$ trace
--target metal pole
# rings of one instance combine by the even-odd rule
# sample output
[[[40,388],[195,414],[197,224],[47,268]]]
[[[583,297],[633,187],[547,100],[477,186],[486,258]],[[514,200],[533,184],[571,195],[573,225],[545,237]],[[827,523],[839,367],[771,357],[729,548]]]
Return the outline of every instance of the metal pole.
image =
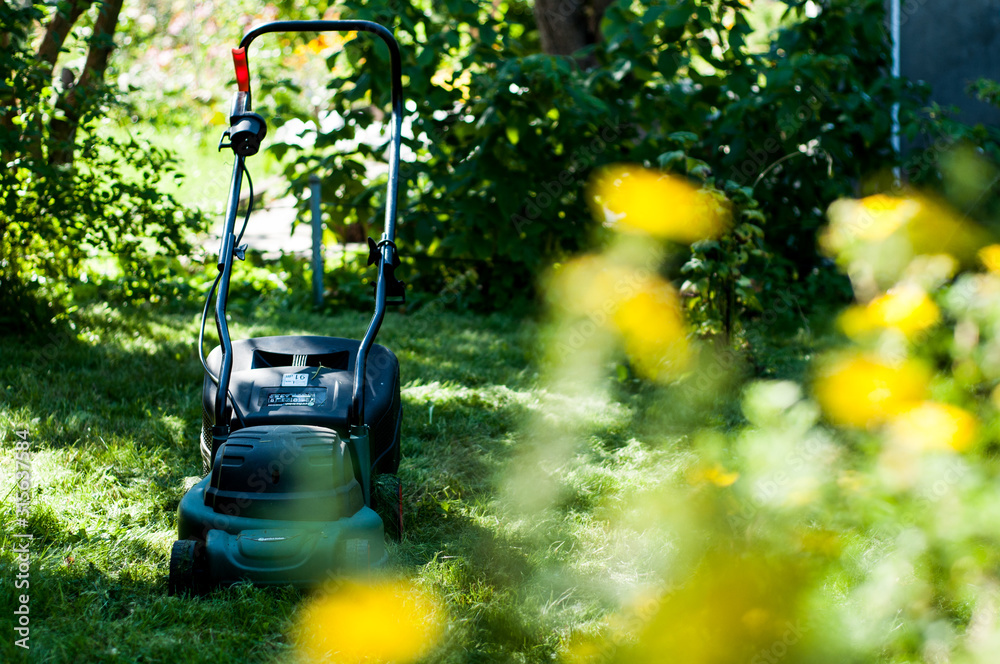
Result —
[[[313,173],[309,177],[312,231],[312,278],[314,302],[317,306],[322,306],[323,300],[323,287],[324,265],[322,246],[323,229],[320,206],[320,178]]]
[[[901,71],[900,66],[901,53],[900,48],[901,27],[900,0],[890,0],[890,29],[892,44],[892,54],[891,73],[893,78],[899,80]],[[897,159],[901,159],[900,122],[899,117],[900,105],[897,101],[892,107],[891,112],[892,124],[891,143]],[[901,173],[898,165],[893,170],[895,182],[898,188],[901,184]]]

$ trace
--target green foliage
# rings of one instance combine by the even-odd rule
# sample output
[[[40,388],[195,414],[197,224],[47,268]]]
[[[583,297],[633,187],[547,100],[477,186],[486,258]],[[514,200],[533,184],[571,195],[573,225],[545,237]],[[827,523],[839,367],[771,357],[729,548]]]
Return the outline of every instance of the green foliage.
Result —
[[[936,192],[969,217],[996,230],[1000,229],[1000,198],[994,186],[1000,173],[1000,129],[982,124],[971,126],[955,119],[958,109],[942,107],[935,103],[929,105],[924,114],[915,117],[904,137],[913,143],[902,167],[908,181],[924,189]],[[982,78],[970,85],[969,92],[980,101],[1000,108],[1000,83]]]
[[[202,226],[201,214],[180,205],[173,197],[160,191],[166,178],[181,176],[174,171],[172,158],[166,152],[131,138],[112,138],[101,131],[101,125],[114,115],[119,102],[105,90],[81,91],[81,125],[75,141],[76,156],[72,163],[62,164],[52,156],[64,147],[57,144],[49,130],[50,120],[61,112],[52,102],[55,91],[43,65],[34,61],[30,40],[33,22],[41,17],[40,9],[31,6],[18,10],[4,4],[2,17],[12,36],[11,45],[0,53],[0,116],[0,152],[5,166],[0,171],[0,271],[6,281],[46,288],[45,298],[65,290],[64,282],[76,280],[84,273],[86,259],[96,256],[114,256],[125,272],[145,268],[149,254],[164,250],[178,255],[189,250],[190,232]],[[5,299],[2,309],[12,309],[17,303]]]
[[[531,293],[536,275],[554,262],[593,243],[595,226],[587,208],[587,183],[594,168],[619,160],[655,165],[662,155],[671,163],[693,159],[700,166],[690,174],[722,191],[756,199],[755,226],[766,230],[764,248],[774,260],[722,259],[741,264],[738,286],[749,303],[753,292],[767,301],[769,285],[777,280],[809,282],[816,295],[840,298],[846,289],[815,250],[815,234],[828,204],[871,176],[886,172],[895,164],[889,143],[889,109],[896,100],[904,101],[904,119],[914,119],[916,91],[887,75],[888,44],[881,27],[884,9],[878,0],[834,0],[824,3],[819,18],[805,18],[802,2],[790,2],[782,26],[762,52],[757,48],[745,5],[737,0],[639,4],[618,1],[607,8],[602,25],[603,40],[585,53],[588,62],[534,53],[536,33],[528,13],[459,1],[443,5],[355,0],[343,4],[343,17],[388,21],[401,43],[410,133],[404,142],[414,155],[402,168],[406,183],[399,234],[411,258],[410,281],[431,286],[472,269],[477,275],[472,304],[498,306]],[[329,132],[318,132],[315,148],[295,162],[288,172],[301,178],[315,169],[328,181],[323,195],[341,197],[328,208],[332,224],[366,221],[376,217],[382,205],[379,178],[365,182],[361,162],[384,157],[384,145],[336,154],[334,142],[354,139],[364,130],[381,126],[388,103],[387,55],[377,41],[362,35],[330,57],[334,109],[345,122]],[[710,300],[728,297],[711,292]]]
[[[403,72],[407,87],[408,109],[414,110],[411,136],[403,144],[418,157],[403,164],[404,191],[424,190],[420,201],[411,196],[401,200],[400,237],[408,248],[403,254],[417,257],[407,280],[435,287],[472,267],[496,277],[476,280],[486,289],[481,299],[490,298],[489,288],[508,296],[529,283],[522,271],[498,270],[497,258],[509,252],[515,265],[524,261],[521,245],[507,220],[492,214],[466,215],[471,205],[514,206],[529,202],[523,192],[502,190],[506,182],[520,183],[511,177],[485,184],[474,163],[463,167],[461,155],[449,143],[458,141],[466,152],[478,129],[469,124],[464,105],[471,102],[469,86],[494,85],[483,76],[484,71],[502,66],[504,57],[521,49],[514,36],[523,32],[523,26],[505,22],[502,13],[479,8],[475,3],[459,2],[425,11],[408,3],[374,4],[350,1],[343,6],[343,17],[374,19],[392,24],[403,51]],[[353,153],[341,155],[337,141],[355,141],[363,131],[379,126],[389,99],[388,54],[382,44],[364,34],[334,53],[328,62],[334,72],[332,110],[344,120],[333,129],[318,132],[314,146],[290,164],[286,174],[295,179],[292,187],[301,192],[308,172],[322,177],[324,209],[332,229],[340,231],[348,224],[373,223],[383,205],[384,177],[365,181],[365,161],[383,158],[384,145],[373,147],[359,141]],[[527,171],[530,149],[514,149],[503,130],[504,139],[492,158],[492,168]],[[510,116],[512,121],[527,109],[510,107],[490,111],[492,133]],[[293,148],[291,144],[275,146],[282,153]],[[504,86],[521,75],[513,71]],[[567,66],[553,75],[565,77]]]
[[[656,161],[661,169],[682,174],[702,183],[702,189],[714,199],[719,209],[726,210],[728,225],[720,237],[694,242],[679,271],[684,280],[680,289],[686,300],[688,313],[699,334],[705,336],[721,333],[727,345],[736,329],[741,315],[759,313],[763,307],[758,292],[763,289],[747,275],[764,273],[772,256],[764,242],[765,217],[755,198],[753,189],[732,180],[711,177],[711,169],[706,162],[687,155],[685,151],[698,139],[694,133],[677,131],[666,138],[677,143],[678,149],[662,153]]]
[[[720,332],[728,342],[735,330],[739,314],[759,312],[762,308],[755,284],[745,273],[759,271],[771,255],[764,249],[763,216],[751,191],[732,182],[726,182],[726,189],[731,201],[732,227],[718,239],[704,240],[691,245],[689,257],[680,270],[685,279],[681,289],[686,296],[693,320],[702,323],[699,330],[702,334]],[[713,193],[720,198],[724,196],[723,192],[713,189]]]
[[[700,153],[725,176],[752,187],[768,217],[768,243],[785,262],[791,279],[804,278],[821,263],[815,244],[815,230],[822,225],[828,204],[839,197],[850,194],[866,179],[887,171],[895,163],[890,144],[891,105],[902,97],[906,83],[893,80],[889,74],[889,45],[883,29],[884,5],[876,0],[834,0],[824,3],[819,16],[798,21],[777,33],[767,52],[748,57],[734,56],[731,65],[708,76],[693,75],[694,84],[701,87],[698,97],[707,107],[722,110],[701,135]]]

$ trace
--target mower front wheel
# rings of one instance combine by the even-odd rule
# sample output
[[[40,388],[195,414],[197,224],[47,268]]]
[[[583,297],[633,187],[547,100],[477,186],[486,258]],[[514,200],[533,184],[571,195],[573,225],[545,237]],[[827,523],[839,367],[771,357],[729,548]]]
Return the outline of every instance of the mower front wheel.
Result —
[[[170,561],[168,583],[168,594],[172,596],[185,595],[201,595],[208,591],[208,578],[206,564],[206,559],[203,543],[195,540],[177,540],[172,547]]]

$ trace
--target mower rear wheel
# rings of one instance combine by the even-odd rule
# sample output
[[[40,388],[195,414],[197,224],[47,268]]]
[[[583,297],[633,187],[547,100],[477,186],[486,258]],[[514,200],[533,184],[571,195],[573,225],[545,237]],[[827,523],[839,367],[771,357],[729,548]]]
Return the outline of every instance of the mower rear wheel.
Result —
[[[372,489],[372,507],[381,518],[383,522],[385,533],[393,541],[397,542],[401,541],[403,534],[403,516],[402,483],[397,475],[384,473],[375,476]]]
[[[192,540],[177,540],[172,547],[170,561],[168,583],[168,594],[172,596],[183,595],[200,595],[205,593],[208,588],[207,570],[203,543]]]

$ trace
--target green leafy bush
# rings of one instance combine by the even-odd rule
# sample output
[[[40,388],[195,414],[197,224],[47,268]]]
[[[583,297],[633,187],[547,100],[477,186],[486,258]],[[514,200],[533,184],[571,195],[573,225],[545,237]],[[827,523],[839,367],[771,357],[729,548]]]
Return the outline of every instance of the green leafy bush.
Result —
[[[40,9],[30,6],[19,10],[6,4],[0,11],[12,39],[0,55],[0,153],[4,165],[0,170],[0,272],[6,282],[20,284],[18,293],[46,289],[39,297],[47,299],[67,291],[68,284],[85,273],[85,260],[95,257],[113,257],[125,273],[150,266],[146,257],[162,250],[178,255],[190,250],[190,233],[202,226],[202,215],[179,204],[173,197],[160,191],[164,178],[179,176],[168,153],[134,138],[114,139],[98,129],[119,106],[119,100],[102,88],[82,95],[80,130],[72,148],[76,157],[67,164],[53,156],[66,148],[52,135],[50,120],[62,111],[52,105],[53,84],[45,67],[34,61],[30,41],[32,22],[40,17]],[[14,312],[18,302],[5,299],[0,308]],[[32,326],[31,318],[11,315],[13,321]],[[12,292],[4,288],[1,298]]]
[[[586,184],[595,168],[619,161],[675,167],[722,190],[759,201],[753,215],[771,259],[746,261],[735,247],[719,247],[720,260],[743,264],[737,283],[746,299],[767,299],[771,282],[808,280],[826,297],[845,297],[846,289],[815,250],[815,235],[827,204],[896,164],[889,143],[889,107],[902,99],[907,120],[919,99],[909,85],[887,76],[888,43],[881,27],[884,9],[876,0],[835,0],[824,3],[820,17],[805,18],[802,2],[790,2],[783,25],[763,52],[748,45],[753,35],[744,3],[737,1],[610,4],[602,22],[603,39],[586,54],[594,66],[585,69],[578,60],[534,53],[537,35],[528,13],[485,9],[469,1],[424,8],[413,3],[354,0],[343,5],[343,17],[388,20],[402,45],[412,136],[404,141],[415,157],[403,165],[406,182],[399,233],[412,259],[410,280],[431,288],[471,269],[477,274],[469,303],[492,307],[532,296],[535,277],[555,261],[594,244],[595,225],[587,209]],[[365,35],[350,41],[329,59],[334,108],[345,124],[317,136],[316,151],[295,161],[289,172],[299,177],[318,169],[327,182],[323,200],[341,199],[330,205],[330,218],[344,223],[373,220],[381,207],[380,179],[359,187],[363,160],[383,158],[382,147],[360,146],[355,154],[338,155],[332,146],[382,122],[388,102],[388,80],[378,72],[388,64],[385,49]],[[707,291],[702,297],[717,303],[730,296]],[[725,275],[717,274],[710,286],[728,288]]]
[[[465,306],[498,307],[534,298],[537,276],[569,255],[596,245],[601,233],[588,209],[586,186],[596,168],[626,161],[680,173],[739,200],[763,236],[758,255],[730,245],[698,245],[668,268],[672,280],[696,284],[706,330],[733,329],[738,319],[793,299],[804,307],[849,299],[849,284],[815,248],[826,207],[837,198],[892,187],[892,169],[900,164],[890,144],[891,108],[898,102],[904,134],[912,140],[984,146],[995,140],[988,128],[963,126],[926,102],[927,89],[889,75],[889,44],[880,0],[827,0],[816,17],[806,16],[804,1],[788,0],[777,31],[762,36],[752,9],[739,0],[657,3],[613,2],[603,14],[602,39],[575,58],[540,54],[532,12],[518,2],[489,8],[461,0],[440,5],[378,0],[352,0],[339,6],[342,18],[372,19],[390,25],[401,44],[407,107],[399,235],[413,291],[435,292],[461,276]],[[384,202],[384,171],[367,166],[386,157],[385,144],[369,145],[359,137],[384,128],[389,101],[388,54],[376,38],[360,35],[315,45],[330,69],[330,109],[340,118],[332,124],[294,107],[282,83],[268,87],[263,103],[273,105],[278,126],[293,118],[312,120],[314,143],[285,142],[273,145],[297,194],[303,197],[309,173],[323,178],[324,219],[340,237],[378,233]],[[944,151],[936,148],[911,157],[904,170],[921,186],[939,186]],[[989,99],[992,89],[981,83],[979,93]]]

